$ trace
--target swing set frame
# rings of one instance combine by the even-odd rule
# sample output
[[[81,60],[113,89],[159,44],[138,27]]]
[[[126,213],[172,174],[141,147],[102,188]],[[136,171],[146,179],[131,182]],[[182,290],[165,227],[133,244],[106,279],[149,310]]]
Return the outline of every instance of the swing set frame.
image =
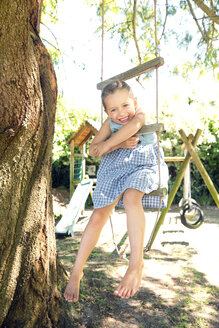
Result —
[[[191,159],[193,159],[194,163],[198,169],[202,177],[218,208],[219,208],[219,196],[215,187],[195,150],[199,138],[203,130],[197,129],[195,136],[191,134],[187,137],[184,131],[181,129],[179,133],[187,151],[187,154],[184,159],[175,181],[168,195],[167,207],[160,212],[161,200],[167,193],[166,188],[160,188],[152,193],[153,195],[160,196],[160,204],[155,225],[144,251],[150,251],[151,248],[161,226],[164,222],[165,217],[169,210],[183,178]],[[164,59],[158,56],[157,26],[156,17],[156,12],[157,0],[154,0],[154,14],[155,36],[155,58],[149,61],[139,65],[125,72],[121,73],[106,80],[103,80],[104,34],[104,0],[102,0],[102,49],[101,72],[101,82],[97,84],[97,89],[101,90],[108,84],[116,80],[120,80],[124,81],[156,69],[156,124],[147,125],[143,126],[141,130],[139,130],[137,134],[156,132],[157,134],[158,149],[159,185],[161,180],[160,173],[160,162],[159,139],[159,134],[163,129],[163,124],[158,122],[158,68],[164,64]],[[114,244],[117,252],[119,254],[118,245],[122,244],[127,236],[127,232],[122,238],[119,244],[117,245],[115,241],[112,222],[110,217],[110,220]],[[103,121],[103,108],[101,108],[101,124]],[[171,161],[175,161],[173,157]]]

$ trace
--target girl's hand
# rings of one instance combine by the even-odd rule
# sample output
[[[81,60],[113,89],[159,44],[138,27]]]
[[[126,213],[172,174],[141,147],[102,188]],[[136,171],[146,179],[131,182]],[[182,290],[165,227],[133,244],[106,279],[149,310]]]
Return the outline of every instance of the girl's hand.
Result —
[[[131,149],[136,147],[139,141],[139,137],[137,136],[133,137],[131,137],[125,141],[120,144],[118,148],[127,148]]]
[[[133,137],[131,137],[125,141],[116,146],[112,148],[109,148],[107,141],[101,142],[93,146],[93,156],[97,157],[101,157],[106,154],[110,152],[119,148],[126,148],[131,149],[136,147],[139,141],[139,137],[137,136]]]
[[[108,152],[109,152],[109,147],[108,147],[106,142],[101,142],[99,143],[95,145],[94,144],[93,150],[95,158],[96,157],[101,157]]]

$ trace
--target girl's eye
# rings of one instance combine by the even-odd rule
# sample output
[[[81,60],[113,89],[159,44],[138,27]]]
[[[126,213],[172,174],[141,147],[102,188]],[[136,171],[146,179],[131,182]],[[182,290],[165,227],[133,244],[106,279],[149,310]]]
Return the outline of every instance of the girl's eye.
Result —
[[[117,109],[112,109],[111,112],[115,112],[116,110]]]
[[[128,107],[128,104],[124,104],[124,107]]]

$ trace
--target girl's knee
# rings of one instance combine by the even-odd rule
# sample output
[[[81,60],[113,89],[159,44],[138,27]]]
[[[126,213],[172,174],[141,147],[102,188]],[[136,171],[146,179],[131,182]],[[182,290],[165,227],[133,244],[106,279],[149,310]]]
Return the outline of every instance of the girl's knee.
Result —
[[[124,193],[123,198],[124,207],[126,208],[126,207],[135,205],[141,203],[144,193],[138,190],[129,188],[131,189],[127,189]]]
[[[89,221],[89,224],[96,225],[102,225],[100,226],[104,225],[107,220],[109,216],[105,208],[98,208],[100,209],[95,209],[92,214]]]
[[[95,209],[92,214],[90,218],[90,221],[96,222],[101,221],[102,217],[103,217],[103,213],[102,209]]]

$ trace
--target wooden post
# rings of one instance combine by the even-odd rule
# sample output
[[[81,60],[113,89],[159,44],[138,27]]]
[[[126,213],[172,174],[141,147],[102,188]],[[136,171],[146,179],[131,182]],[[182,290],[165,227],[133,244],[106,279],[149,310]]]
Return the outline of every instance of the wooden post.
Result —
[[[184,176],[184,182],[183,197],[183,201],[189,198],[191,198],[191,177],[190,166],[190,162],[189,162],[185,171]],[[187,152],[186,148],[184,151],[185,157],[187,153]]]
[[[196,152],[194,147],[191,143],[187,138],[185,132],[181,129],[179,132],[181,136],[181,137],[185,144],[187,149],[191,156],[203,179],[209,190],[218,208],[219,206],[219,196],[216,189],[215,188],[212,181],[209,176],[202,163],[199,157]]]
[[[84,156],[82,160],[82,179],[84,179],[86,172],[86,144],[84,144],[83,147],[83,156]]]
[[[162,210],[159,219],[155,225],[150,238],[145,248],[146,252],[150,250],[152,245],[159,230],[161,225],[163,224],[165,217],[168,212],[170,208],[174,198],[183,178],[186,169],[191,158],[190,152],[189,154],[188,152],[183,162],[180,170],[173,185],[171,190],[170,190],[167,203],[167,207]],[[202,130],[198,129],[194,138],[192,142],[193,146],[195,147],[202,132]]]
[[[70,160],[70,200],[72,196],[74,191],[74,182],[73,184],[74,176],[74,141],[73,139],[69,145],[71,153]]]

